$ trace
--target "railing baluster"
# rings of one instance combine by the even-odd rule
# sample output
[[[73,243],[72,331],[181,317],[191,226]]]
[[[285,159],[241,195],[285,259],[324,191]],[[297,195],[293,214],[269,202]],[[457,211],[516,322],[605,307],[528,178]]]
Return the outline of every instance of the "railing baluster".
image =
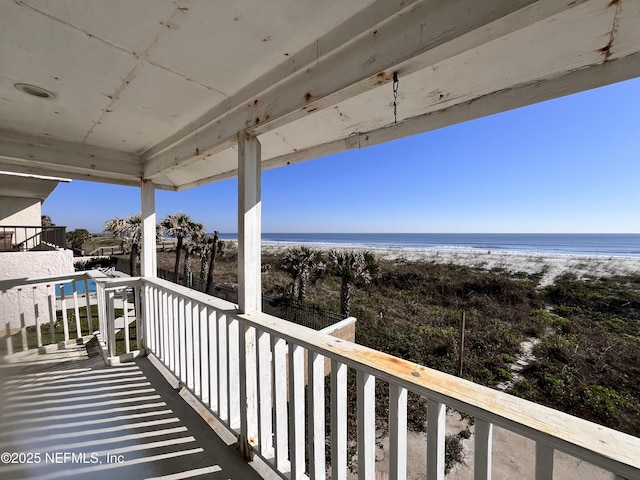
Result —
[[[93,319],[91,305],[91,297],[89,289],[89,284],[88,279],[84,279],[84,287],[85,297],[86,313],[88,328],[89,335],[92,335],[94,333],[93,324]]]
[[[407,389],[395,384],[389,384],[389,433],[390,437],[389,442],[390,453],[389,466],[389,474],[390,480],[402,480],[406,479],[407,469]]]
[[[185,305],[185,300],[181,295],[178,299],[177,327],[178,329],[178,358],[179,356],[178,365],[178,376],[181,382],[184,383],[186,376],[186,324]]]
[[[267,458],[273,455],[273,444],[272,435],[273,431],[272,420],[271,357],[270,335],[263,331],[258,331],[257,336],[257,351],[258,365],[257,376],[258,380],[259,434],[259,447],[261,455]]]
[[[209,405],[210,401],[210,394],[209,383],[210,377],[209,348],[208,350],[209,342],[209,323],[208,316],[209,314],[207,306],[202,304],[200,314],[200,329],[199,333],[200,343],[200,383],[201,399],[204,405]]]
[[[474,480],[491,480],[492,476],[492,442],[493,424],[480,419],[475,419],[475,433],[474,437],[475,441],[474,464]]]
[[[301,346],[289,343],[289,393],[290,429],[291,433],[290,442],[291,478],[296,479],[302,478],[305,472],[305,404],[304,381],[304,350]]]
[[[332,478],[338,480],[346,480],[347,470],[347,365],[341,362],[332,359],[331,364],[331,456]]]
[[[72,282],[73,297],[74,311],[75,315],[76,331],[76,339],[82,338],[82,331],[80,319],[79,306],[78,296],[77,289],[77,283],[74,279]]]
[[[275,409],[275,451],[276,467],[279,471],[284,472],[288,470],[288,430],[287,407],[287,381],[286,362],[287,348],[285,339],[272,337],[273,371],[273,382]]]
[[[151,285],[145,284],[144,289],[144,312],[142,318],[136,324],[136,343],[139,350],[143,345],[151,349],[158,358],[162,360],[169,370],[171,370],[170,362],[168,354],[167,341],[169,337],[169,326],[167,323],[168,311],[166,303],[163,304],[162,315],[158,316],[159,308],[158,302],[163,300],[161,295],[158,299],[158,289]],[[141,323],[142,329],[138,328]],[[144,317],[144,322],[141,321]]]
[[[107,293],[108,300],[107,303],[107,348],[109,357],[113,357],[116,355],[115,330],[115,295],[113,290],[109,290]]]
[[[125,343],[125,353],[130,353],[130,334],[129,325],[128,302],[128,296],[127,289],[125,288],[121,290],[122,294],[123,302],[123,316],[124,326],[123,330]]]
[[[227,329],[227,320],[225,314],[218,314],[217,322],[218,334],[218,377],[219,381],[217,391],[219,414],[220,418],[229,425],[228,385],[229,381],[228,370],[228,351],[229,347]]]
[[[194,350],[193,325],[195,318],[196,308],[194,304],[191,300],[187,300],[185,310],[186,317],[185,318],[185,353],[186,371],[185,384],[193,393],[194,389]]]
[[[363,480],[369,479],[375,477],[375,377],[362,371],[357,371],[357,441],[358,463],[358,479]]]
[[[445,442],[445,434],[446,406],[434,400],[428,399],[427,410],[427,477],[431,480],[444,480]]]
[[[238,345],[239,371],[239,399],[241,403],[239,415],[240,415],[240,430],[241,430],[239,442],[241,453],[247,458],[251,457],[250,449],[258,443],[257,367],[256,346],[256,330],[248,324],[245,320],[239,322],[239,341]]]
[[[309,442],[309,473],[311,480],[324,480],[326,477],[326,454],[325,449],[326,429],[325,425],[326,421],[325,406],[325,357],[313,351],[308,351],[308,383],[309,387],[308,398],[309,406],[308,404]]]
[[[228,391],[229,423],[230,428],[238,433],[240,428],[240,378],[239,356],[240,340],[239,323],[238,319],[227,317],[228,341],[228,348],[227,352],[228,358]]]
[[[193,391],[195,396],[202,399],[201,378],[202,373],[201,368],[201,357],[200,334],[201,326],[200,328],[201,307],[199,304],[194,302],[193,315],[193,330],[192,334],[193,338]]]
[[[48,294],[47,299],[49,317],[50,337],[50,343],[53,344],[55,340],[55,314],[56,310],[54,304],[54,285],[47,285]]]
[[[61,304],[62,316],[64,335],[64,340],[67,341],[70,339],[69,335],[68,318],[66,305],[65,288],[65,284],[60,282]]]
[[[208,317],[207,321],[208,339],[209,337],[208,348],[208,358],[209,378],[208,382],[209,388],[209,407],[214,412],[218,412],[218,391],[219,387],[218,374],[218,359],[220,356],[218,352],[218,332],[215,309],[209,308],[207,312]]]
[[[164,315],[160,312],[159,316],[160,320],[159,325],[166,325],[167,330],[166,341],[165,345],[167,345],[166,356],[170,369],[175,375],[177,371],[176,362],[176,355],[177,349],[175,328],[176,320],[174,316],[174,295],[163,290],[161,297]]]
[[[32,294],[34,310],[34,316],[36,331],[37,342],[37,346],[40,347],[44,344],[42,342],[42,337],[41,324],[40,317],[39,304],[37,300],[37,287],[32,287]]]
[[[22,346],[22,351],[28,351],[27,337],[26,326],[25,313],[22,306],[22,290],[20,287],[17,291],[17,302],[20,322],[20,326]]]
[[[535,480],[553,480],[554,458],[554,449],[551,447],[540,442],[536,442],[535,457]]]
[[[13,349],[11,332],[11,328],[10,326],[11,322],[8,316],[7,311],[7,307],[9,292],[7,291],[2,291],[3,305],[3,319],[5,322],[6,344],[7,354],[9,355],[13,353]]]

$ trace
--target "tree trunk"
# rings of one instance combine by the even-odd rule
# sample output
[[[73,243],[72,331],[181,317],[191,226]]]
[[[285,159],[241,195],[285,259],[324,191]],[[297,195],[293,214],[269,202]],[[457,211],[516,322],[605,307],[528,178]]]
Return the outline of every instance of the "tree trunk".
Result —
[[[207,253],[207,255],[200,258],[201,262],[200,267],[200,273],[199,278],[201,283],[205,283],[207,278],[209,261],[209,253]]]
[[[348,280],[344,279],[343,278],[341,288],[341,298],[340,302],[341,308],[341,313],[345,318],[349,316],[350,310],[350,284]]]
[[[136,243],[132,243],[131,245],[130,262],[130,274],[133,278],[134,277],[138,276],[137,269],[138,246]]]
[[[214,231],[214,236],[208,268],[206,286],[206,293],[213,296],[213,275],[215,263],[215,258],[217,254],[219,235],[219,231]]]
[[[184,264],[184,269],[183,269],[185,281],[184,279],[185,286],[191,288],[191,258],[189,248],[185,249]]]
[[[173,282],[178,284],[179,267],[181,252],[183,243],[183,239],[182,236],[178,235],[177,239],[176,252],[176,256],[174,270],[174,277]]]
[[[306,295],[306,288],[308,283],[309,277],[309,270],[305,268],[300,275],[299,283],[298,300],[301,303],[305,301]]]

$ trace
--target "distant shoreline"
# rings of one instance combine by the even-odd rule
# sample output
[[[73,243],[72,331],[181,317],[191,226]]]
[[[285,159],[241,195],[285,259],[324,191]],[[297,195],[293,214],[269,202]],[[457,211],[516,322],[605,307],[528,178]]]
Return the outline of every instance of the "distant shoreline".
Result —
[[[382,260],[400,262],[431,262],[447,264],[455,264],[487,270],[503,270],[511,273],[524,272],[528,274],[541,274],[540,287],[552,284],[557,277],[565,273],[574,273],[578,278],[626,275],[638,275],[640,271],[640,256],[583,255],[575,254],[555,254],[524,252],[469,250],[443,249],[371,248],[333,246],[329,247],[308,245],[309,247],[325,251],[335,248],[339,249],[368,250]],[[263,252],[277,255],[296,245],[274,245],[263,242]]]
[[[405,249],[409,251],[450,251],[468,253],[484,252],[518,254],[568,255],[640,257],[640,234],[447,234],[329,233],[262,233],[262,245],[290,247],[291,246],[304,245],[314,248],[350,248],[376,250],[394,249]],[[237,234],[229,233],[220,233],[220,240],[237,240]]]

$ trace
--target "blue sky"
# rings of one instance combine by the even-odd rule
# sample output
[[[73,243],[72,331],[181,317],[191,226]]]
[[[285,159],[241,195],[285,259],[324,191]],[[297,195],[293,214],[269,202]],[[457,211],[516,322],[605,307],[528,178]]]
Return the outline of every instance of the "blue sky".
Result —
[[[640,79],[625,82],[488,117],[365,149],[352,151],[262,172],[263,232],[322,232],[563,233],[640,233]],[[101,232],[106,219],[140,212],[140,189],[73,180],[70,184],[60,184],[43,205],[43,213],[51,216],[55,224]],[[158,219],[180,210],[205,225],[207,231],[236,232],[237,180],[232,179],[180,192],[157,191],[156,202]]]

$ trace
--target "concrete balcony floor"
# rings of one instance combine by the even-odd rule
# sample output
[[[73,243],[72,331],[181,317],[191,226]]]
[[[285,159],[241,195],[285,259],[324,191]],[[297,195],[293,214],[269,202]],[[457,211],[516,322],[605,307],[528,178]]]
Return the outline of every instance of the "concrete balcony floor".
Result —
[[[0,452],[5,452],[0,463],[0,479],[111,479],[115,478],[164,479],[257,479],[261,478],[241,457],[235,446],[224,442],[146,357],[116,367],[106,367],[101,354],[83,345],[74,345],[63,350],[37,355],[26,355],[14,364],[0,365]]]

